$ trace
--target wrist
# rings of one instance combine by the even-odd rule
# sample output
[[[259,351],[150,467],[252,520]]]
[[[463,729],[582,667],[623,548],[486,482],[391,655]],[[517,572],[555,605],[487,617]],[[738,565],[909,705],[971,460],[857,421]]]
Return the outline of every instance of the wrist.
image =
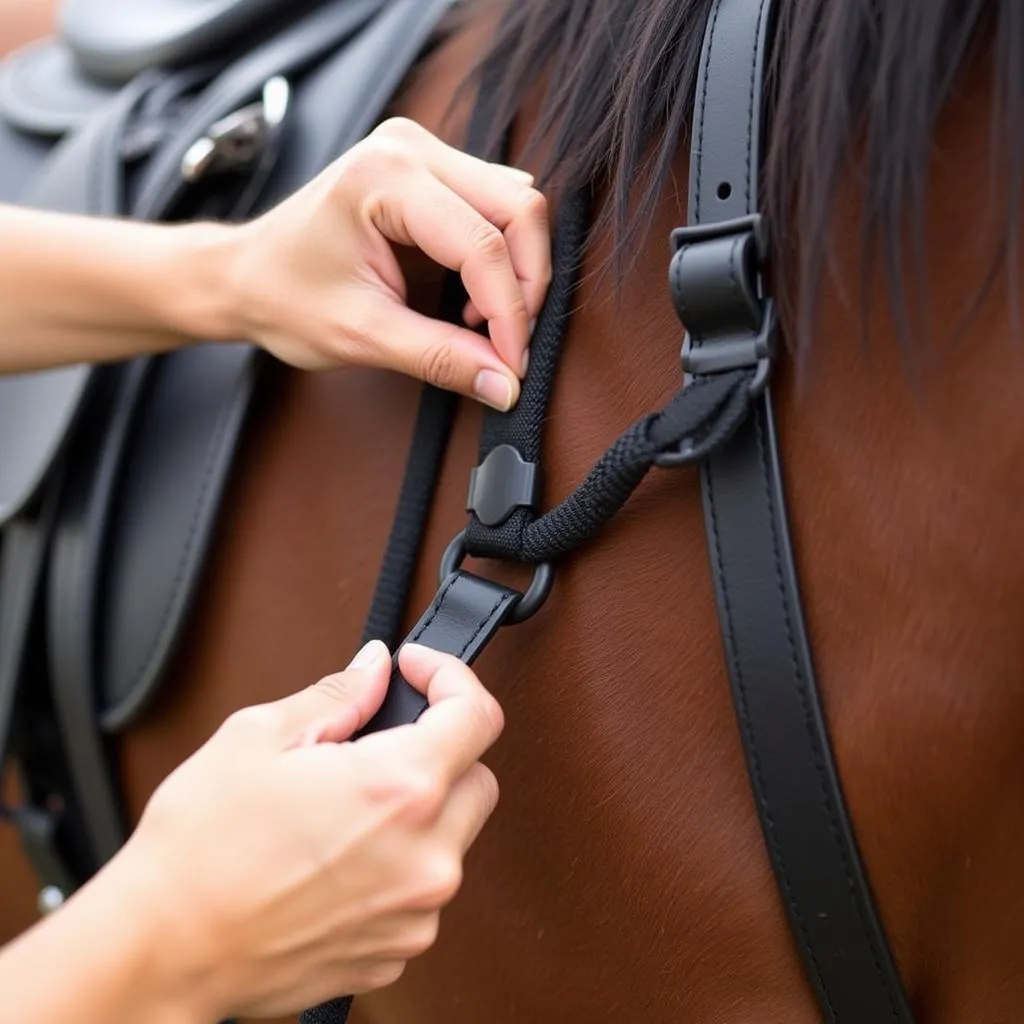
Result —
[[[246,328],[235,268],[244,233],[240,226],[199,222],[168,228],[168,244],[164,265],[158,268],[154,288],[159,317],[167,329],[189,340],[224,341],[246,340]]]
[[[159,1024],[207,1024],[228,1015],[220,1000],[217,983],[218,969],[207,943],[198,941],[189,933],[196,923],[182,919],[174,904],[174,893],[167,890],[167,878],[161,878],[157,867],[138,855],[129,843],[94,881],[95,912],[106,922],[105,931],[113,918],[119,924],[113,957],[124,967],[126,1005],[146,1010],[131,1018]]]

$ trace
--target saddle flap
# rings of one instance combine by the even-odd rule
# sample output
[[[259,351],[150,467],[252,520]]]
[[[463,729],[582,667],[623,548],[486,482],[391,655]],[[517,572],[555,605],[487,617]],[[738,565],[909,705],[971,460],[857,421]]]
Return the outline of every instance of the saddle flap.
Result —
[[[24,47],[12,55],[0,65],[0,117],[13,127],[32,134],[56,139],[82,126],[86,120],[116,94],[117,87],[91,78],[83,73],[66,45],[57,40],[47,40]]]
[[[148,701],[160,679],[196,590],[255,384],[260,361],[251,346],[203,345],[160,359],[138,407],[120,469],[117,492],[107,529],[96,609],[98,633],[96,637],[101,724],[113,731],[132,719]]]
[[[60,19],[61,34],[83,70],[101,80],[123,84],[142,71],[156,67],[175,67],[216,56],[226,50],[235,49],[243,37],[258,33],[273,22],[274,18],[286,13],[290,16],[298,5],[295,0],[65,0]]]
[[[95,513],[89,531],[79,525],[89,516],[70,516],[74,495],[67,495],[64,521],[58,523],[55,553],[68,550],[68,558],[55,559],[51,576],[50,645],[68,655],[55,663],[54,686],[73,689],[92,679],[101,724],[108,732],[125,728],[144,710],[163,678],[201,584],[206,555],[215,536],[219,506],[235,462],[263,360],[257,349],[239,344],[203,344],[154,359],[141,391],[132,398],[126,388],[115,399],[131,416],[123,431],[103,430],[96,473],[82,477],[98,482],[86,502]],[[397,0],[296,84],[286,153],[259,204],[264,209],[303,184],[371,129],[448,7],[448,0]],[[118,467],[112,475],[98,472],[102,465]]]

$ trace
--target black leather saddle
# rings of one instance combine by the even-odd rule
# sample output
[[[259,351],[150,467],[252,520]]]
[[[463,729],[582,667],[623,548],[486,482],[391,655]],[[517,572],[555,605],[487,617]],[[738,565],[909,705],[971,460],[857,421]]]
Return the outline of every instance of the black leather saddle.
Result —
[[[27,805],[12,814],[44,885],[65,894],[93,874],[122,844],[126,830],[104,736],[128,726],[145,707],[158,686],[199,583],[218,508],[264,361],[252,346],[201,344],[187,350],[105,367],[82,366],[0,379],[0,752],[9,738],[24,773]],[[372,129],[410,67],[433,38],[450,0],[70,0],[62,11],[60,38],[26,48],[0,66],[0,201],[78,213],[166,220],[193,218],[241,219],[262,211],[302,185]]]

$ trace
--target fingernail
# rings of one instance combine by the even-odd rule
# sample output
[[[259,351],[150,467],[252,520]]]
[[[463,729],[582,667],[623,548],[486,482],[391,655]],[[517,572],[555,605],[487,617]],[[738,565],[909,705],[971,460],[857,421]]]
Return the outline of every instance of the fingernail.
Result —
[[[375,639],[366,644],[356,655],[348,667],[352,669],[366,669],[372,667],[384,658],[389,656],[388,647],[381,641]]]
[[[415,643],[406,643],[401,649],[403,662],[415,672],[415,668],[428,669],[436,665],[440,655],[435,649]]]
[[[523,355],[521,366],[521,378],[525,378],[528,372],[530,359],[530,350],[526,349]]]
[[[488,405],[502,412],[506,412],[511,408],[513,400],[513,387],[508,377],[495,371],[484,369],[477,374],[474,383],[474,392],[479,399]]]

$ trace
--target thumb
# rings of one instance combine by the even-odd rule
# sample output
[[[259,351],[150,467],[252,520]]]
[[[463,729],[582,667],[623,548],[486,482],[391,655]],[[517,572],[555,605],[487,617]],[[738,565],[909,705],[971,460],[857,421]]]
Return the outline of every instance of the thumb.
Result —
[[[380,316],[381,336],[372,339],[372,352],[368,359],[383,367],[410,375],[442,389],[457,392],[504,412],[514,406],[520,396],[520,381],[515,372],[506,365],[486,337],[460,326],[419,314],[398,301],[388,301],[386,316]]]
[[[278,715],[281,733],[290,747],[343,742],[369,721],[382,704],[391,672],[391,657],[387,645],[375,639],[362,648],[345,671],[327,676],[303,690],[272,705]]]

